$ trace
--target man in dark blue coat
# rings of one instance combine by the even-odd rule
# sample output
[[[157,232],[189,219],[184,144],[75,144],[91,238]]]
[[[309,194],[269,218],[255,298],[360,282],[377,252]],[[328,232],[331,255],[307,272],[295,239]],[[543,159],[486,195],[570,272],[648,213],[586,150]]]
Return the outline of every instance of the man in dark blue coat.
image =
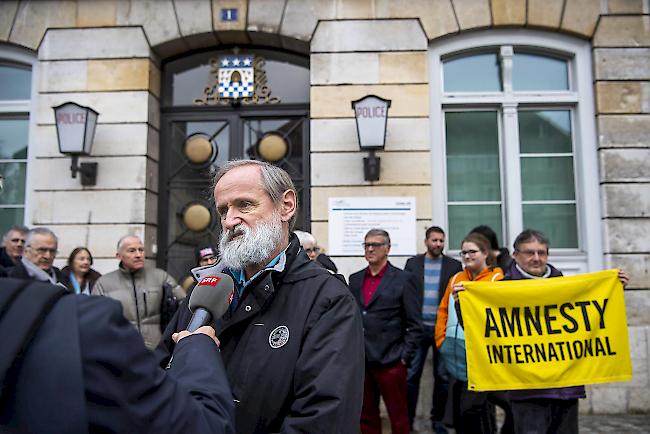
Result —
[[[15,225],[10,227],[2,237],[2,247],[0,247],[0,266],[6,270],[16,265],[23,253],[28,229],[23,226]]]
[[[221,219],[220,260],[218,264],[192,270],[199,287],[218,271],[222,270],[233,277],[235,288],[229,310],[214,322],[236,405],[236,426],[238,434],[294,433],[325,434],[358,434],[363,388],[363,337],[361,316],[353,298],[342,279],[309,259],[292,230],[297,214],[296,190],[287,172],[271,164],[253,160],[237,160],[226,163],[217,173],[214,193],[217,210]],[[173,343],[169,338],[171,332],[184,328],[189,320],[188,311],[183,302],[169,325],[157,350],[164,360]]]
[[[0,431],[6,432],[47,434],[101,432],[138,433],[234,433],[234,407],[212,327],[203,327],[191,334],[185,330],[174,337],[178,341],[173,360],[167,372],[160,368],[137,332],[123,316],[119,302],[97,297],[85,297],[70,294],[61,296],[48,313],[43,311],[40,325],[20,358],[13,359],[15,366],[3,375],[0,411]],[[42,294],[63,289],[48,284],[16,279],[0,279],[0,305],[2,312],[0,319],[0,331],[19,333],[17,322]],[[9,292],[13,294],[9,308],[5,309]],[[5,367],[6,352],[0,359]]]
[[[362,313],[365,337],[366,365],[363,406],[361,421],[361,429],[363,434],[381,433],[381,423],[379,415],[379,397],[383,397],[390,420],[393,434],[407,434],[411,431],[408,417],[406,377],[407,369],[415,355],[421,338],[422,297],[415,278],[412,274],[391,265],[388,260],[390,248],[390,238],[388,233],[381,229],[370,229],[364,239],[364,249],[368,267],[351,275],[349,281],[350,289],[357,301]]]
[[[58,268],[53,265],[58,249],[58,239],[54,233],[49,229],[45,227],[36,227],[27,232],[23,257],[17,259],[15,266],[7,271],[7,276],[14,278],[35,280],[65,286],[71,286],[68,280]]]
[[[431,414],[432,427],[435,433],[446,433],[447,431],[442,423],[447,397],[447,387],[448,383],[439,366],[439,353],[434,341],[434,332],[438,308],[441,298],[451,277],[462,270],[462,266],[460,262],[444,254],[445,238],[445,233],[443,229],[437,226],[432,226],[426,230],[424,243],[427,251],[408,259],[405,266],[405,271],[409,271],[417,278],[418,288],[423,298],[422,316],[423,326],[422,338],[415,356],[407,373],[409,417],[412,426],[417,406],[419,390],[419,385],[428,352],[432,348],[434,387]]]

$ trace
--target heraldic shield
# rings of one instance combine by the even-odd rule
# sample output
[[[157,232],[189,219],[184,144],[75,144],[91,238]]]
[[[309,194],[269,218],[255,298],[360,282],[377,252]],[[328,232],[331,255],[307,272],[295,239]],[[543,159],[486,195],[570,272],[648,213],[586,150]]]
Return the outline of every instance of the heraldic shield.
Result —
[[[219,98],[244,98],[253,96],[254,92],[254,65],[252,56],[241,56],[232,55],[219,57],[218,90]]]

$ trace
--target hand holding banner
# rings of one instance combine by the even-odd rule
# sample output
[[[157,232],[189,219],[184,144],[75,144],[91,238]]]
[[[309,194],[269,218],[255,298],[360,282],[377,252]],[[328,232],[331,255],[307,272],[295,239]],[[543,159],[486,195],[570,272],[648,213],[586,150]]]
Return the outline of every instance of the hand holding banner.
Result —
[[[468,389],[476,391],[528,389],[561,387],[629,380],[632,374],[623,290],[615,269],[573,276],[530,280],[491,282],[464,282],[465,291],[459,294],[463,314],[467,351]]]

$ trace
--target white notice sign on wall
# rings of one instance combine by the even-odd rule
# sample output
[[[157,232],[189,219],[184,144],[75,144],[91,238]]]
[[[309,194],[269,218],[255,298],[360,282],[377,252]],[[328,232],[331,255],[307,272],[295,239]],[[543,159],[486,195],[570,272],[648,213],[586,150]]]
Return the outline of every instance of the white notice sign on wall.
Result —
[[[391,248],[390,255],[416,255],[416,215],[415,210],[416,202],[415,197],[340,197],[338,198],[329,198],[329,221],[328,225],[329,239],[328,254],[334,256],[364,256],[362,245],[366,232],[373,228],[385,229],[389,234],[391,239]]]

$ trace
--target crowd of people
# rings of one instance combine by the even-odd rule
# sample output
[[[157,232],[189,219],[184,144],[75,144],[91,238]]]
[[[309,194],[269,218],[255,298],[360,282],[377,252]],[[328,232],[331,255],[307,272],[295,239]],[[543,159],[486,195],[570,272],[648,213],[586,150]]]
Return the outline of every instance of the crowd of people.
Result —
[[[79,400],[87,400],[86,424],[96,431],[148,432],[147,420],[190,391],[202,401],[181,406],[199,418],[204,411],[213,415],[222,432],[255,433],[382,433],[379,403],[383,398],[393,434],[407,434],[412,431],[426,358],[432,350],[434,383],[430,425],[435,433],[496,433],[495,406],[503,407],[506,417],[501,433],[576,433],[578,399],[584,397],[584,387],[505,392],[476,392],[468,390],[466,358],[462,306],[458,294],[465,289],[462,282],[554,278],[563,274],[548,262],[550,242],[540,231],[526,229],[515,240],[512,253],[499,245],[495,232],[485,225],[476,227],[461,240],[459,261],[444,254],[445,230],[433,225],[424,234],[425,252],[408,259],[403,270],[390,263],[391,235],[381,227],[368,230],[362,243],[367,266],[345,279],[309,232],[293,231],[298,207],[296,190],[287,172],[275,166],[250,159],[228,162],[216,173],[214,195],[222,230],[219,246],[196,246],[196,268],[192,269],[193,285],[182,287],[165,271],[145,264],[145,245],[139,237],[128,233],[116,242],[117,269],[103,275],[92,269],[93,256],[85,246],[73,249],[62,271],[53,265],[58,249],[58,238],[49,228],[12,226],[3,237],[0,252],[0,276],[52,285],[67,293],[103,296],[120,302],[122,318],[115,318],[114,306],[102,312],[112,318],[110,322],[83,310],[102,311],[94,302],[78,302],[80,347],[70,354],[80,354],[84,364],[116,367],[120,374],[110,375],[111,369],[84,368]],[[234,286],[226,313],[193,333],[186,331],[192,315],[187,303],[196,288],[212,286],[221,272],[231,276]],[[215,370],[182,374],[183,368],[204,369],[190,363],[192,349],[203,353]],[[108,330],[114,334],[114,347],[128,341],[133,348],[109,356]],[[22,409],[0,423],[29,424]],[[106,323],[105,330],[91,339],[94,328]],[[132,343],[135,330],[142,338],[139,344]],[[183,433],[183,421],[170,422]],[[627,285],[628,276],[621,271],[618,278]],[[216,388],[201,391],[211,380]],[[184,387],[163,386],[188,381]],[[220,347],[216,354],[209,346],[215,343]],[[18,383],[16,390],[32,390]],[[103,342],[101,349],[93,347],[93,342]],[[45,317],[47,324],[57,310]],[[52,391],[40,391],[45,398]]]

